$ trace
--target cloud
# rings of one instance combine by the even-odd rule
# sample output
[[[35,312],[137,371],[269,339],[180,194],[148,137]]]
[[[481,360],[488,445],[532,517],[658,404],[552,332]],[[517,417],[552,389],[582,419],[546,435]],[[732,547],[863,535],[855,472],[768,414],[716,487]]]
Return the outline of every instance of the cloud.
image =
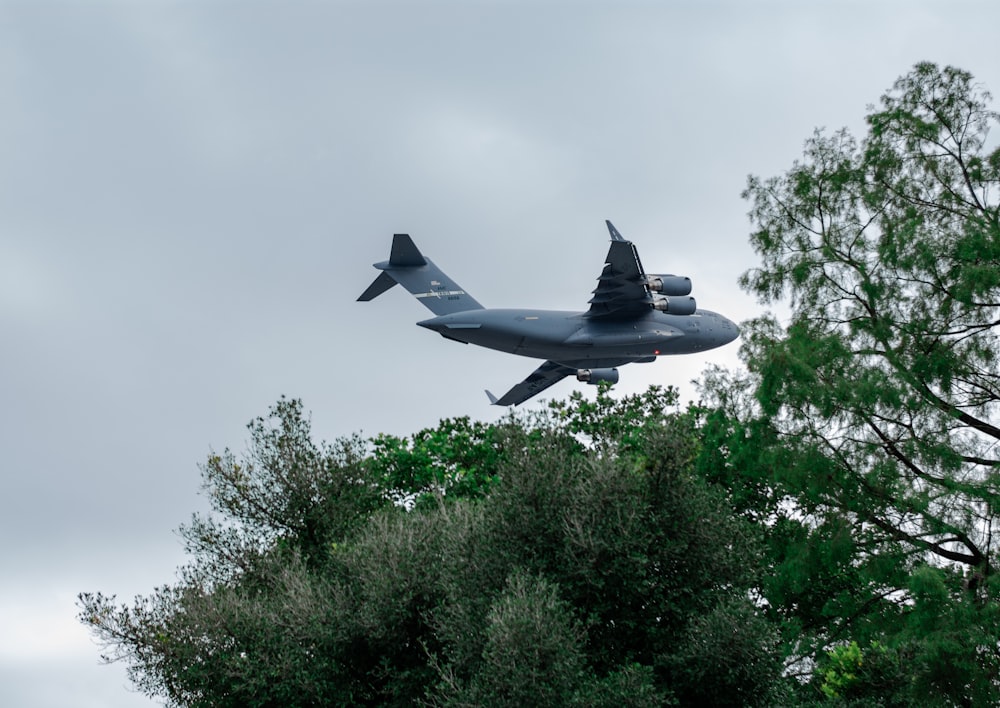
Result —
[[[961,3],[977,19],[968,23],[939,3],[794,3],[330,2],[42,2],[3,4],[0,28],[0,346],[0,532],[8,540],[0,599],[6,646],[0,652],[0,703],[24,706],[151,704],[125,690],[121,667],[103,667],[68,604],[81,590],[104,590],[127,598],[169,581],[182,556],[172,530],[202,506],[197,465],[212,448],[244,449],[247,423],[283,394],[304,397],[317,437],[329,439],[356,431],[407,434],[449,415],[497,418],[481,389],[504,390],[536,368],[538,362],[456,344],[414,326],[425,310],[399,290],[370,303],[354,302],[388,252],[392,233],[409,231],[425,253],[486,305],[584,308],[607,250],[606,217],[637,244],[647,269],[691,275],[700,305],[742,320],[760,310],[734,283],[754,263],[741,191],[748,172],[768,176],[787,169],[816,125],[862,127],[863,109],[920,59],[957,64],[1000,92],[999,5]],[[651,383],[688,385],[709,360],[735,365],[736,345],[709,354],[625,368],[617,391],[634,392]],[[546,393],[564,397],[575,385],[568,380]]]

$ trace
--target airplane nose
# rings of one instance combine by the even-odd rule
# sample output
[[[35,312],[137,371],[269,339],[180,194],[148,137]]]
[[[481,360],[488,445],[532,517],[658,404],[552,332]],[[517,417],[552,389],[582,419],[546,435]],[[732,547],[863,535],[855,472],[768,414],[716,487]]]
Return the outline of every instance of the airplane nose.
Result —
[[[732,342],[740,336],[740,330],[738,326],[730,320],[724,318],[723,331],[726,343]]]

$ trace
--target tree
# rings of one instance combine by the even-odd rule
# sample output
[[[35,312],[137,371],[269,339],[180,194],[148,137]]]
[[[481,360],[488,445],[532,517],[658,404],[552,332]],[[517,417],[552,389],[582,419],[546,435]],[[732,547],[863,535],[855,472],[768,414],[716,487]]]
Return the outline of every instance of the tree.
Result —
[[[511,417],[494,426],[449,419],[408,439],[382,437],[366,442],[352,437],[327,446],[314,444],[300,402],[284,400],[251,425],[249,453],[212,455],[202,471],[215,514],[182,528],[192,558],[176,581],[126,605],[98,593],[80,595],[81,619],[105,643],[107,659],[125,661],[138,688],[180,706],[436,705],[525,705],[649,706],[677,702],[702,705],[761,704],[781,681],[775,631],[752,600],[759,546],[754,527],[729,512],[719,493],[691,472],[698,446],[697,417],[677,409],[675,391],[655,389],[615,401],[602,389],[594,404],[577,395],[529,418]]]
[[[399,496],[392,501],[404,504],[427,504],[439,502],[446,493],[449,497],[478,498],[484,495],[496,478],[503,427],[490,425],[464,417],[442,420],[436,428],[423,430],[407,439],[384,434],[376,436],[371,442],[373,450],[367,462],[378,477],[382,488],[396,491]]]
[[[1000,501],[997,473],[1000,466],[1000,376],[997,331],[1000,315],[1000,149],[988,150],[998,114],[988,108],[991,97],[964,70],[921,63],[899,80],[867,117],[868,134],[859,142],[846,131],[818,131],[806,142],[804,158],[781,177],[751,177],[744,195],[751,203],[752,243],[763,263],[743,276],[740,284],[767,304],[789,296],[791,315],[786,327],[767,315],[744,326],[746,375],[717,371],[707,376],[705,465],[710,477],[732,485],[731,497],[744,514],[766,524],[775,572],[766,590],[772,611],[786,618],[792,655],[822,657],[822,649],[855,640],[863,651],[892,651],[928,659],[914,665],[914,686],[946,701],[998,701],[1000,658],[993,538]],[[964,625],[918,637],[911,628],[920,623],[941,628],[960,617]],[[925,602],[928,573],[938,578],[935,602]]]

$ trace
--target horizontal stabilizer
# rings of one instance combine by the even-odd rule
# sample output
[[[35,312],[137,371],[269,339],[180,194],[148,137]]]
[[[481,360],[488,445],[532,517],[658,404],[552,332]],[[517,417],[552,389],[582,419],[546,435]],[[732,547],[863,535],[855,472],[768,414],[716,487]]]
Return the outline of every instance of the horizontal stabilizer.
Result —
[[[358,299],[358,301],[370,301],[383,293],[398,283],[389,273],[383,271]]]

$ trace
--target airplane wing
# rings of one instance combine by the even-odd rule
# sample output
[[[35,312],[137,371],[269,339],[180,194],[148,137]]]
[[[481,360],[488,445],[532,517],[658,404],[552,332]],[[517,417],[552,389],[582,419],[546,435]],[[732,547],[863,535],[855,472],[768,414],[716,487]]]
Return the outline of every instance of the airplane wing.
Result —
[[[590,318],[621,319],[629,319],[647,313],[650,307],[650,297],[646,285],[645,273],[635,247],[631,242],[624,239],[610,221],[606,221],[612,241],[603,270],[598,279],[598,286],[589,302],[591,306],[587,314]]]
[[[498,399],[490,391],[486,392],[492,404],[503,406],[518,405],[570,375],[575,375],[577,370],[551,361],[546,361],[522,382],[516,385]]]

